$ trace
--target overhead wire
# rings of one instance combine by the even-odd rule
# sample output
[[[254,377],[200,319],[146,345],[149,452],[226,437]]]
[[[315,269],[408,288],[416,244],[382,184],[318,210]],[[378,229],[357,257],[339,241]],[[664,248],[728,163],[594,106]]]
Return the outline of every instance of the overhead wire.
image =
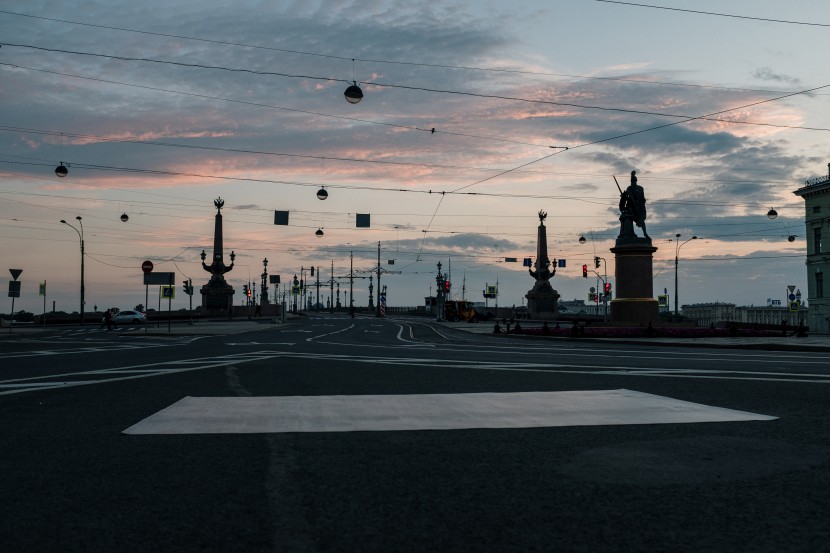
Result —
[[[369,81],[359,81],[363,84],[385,88],[389,88],[491,99],[574,108],[588,110],[595,110],[686,119],[692,117],[684,114],[673,114],[626,108],[602,106],[547,100],[534,99],[511,96],[444,89]],[[255,70],[251,69],[192,63],[177,62],[168,60],[160,60],[153,58],[120,56],[45,47],[4,42],[1,45],[68,54],[97,57],[126,61],[135,61],[203,69],[250,73],[251,74],[338,82],[340,81],[349,82],[338,78]],[[830,131],[830,129],[811,128],[736,120],[726,120],[714,118],[710,115],[693,118],[703,120],[741,125],[778,127],[811,130]],[[439,129],[419,129],[421,131],[435,132]],[[559,146],[547,146],[551,148],[559,148]]]
[[[593,75],[578,75],[518,69],[485,67],[432,63],[398,60],[389,60],[328,54],[223,40],[149,31],[84,22],[79,21],[26,14],[7,10],[0,10],[4,14],[41,20],[132,33],[223,45],[255,49],[346,61],[350,60],[359,62],[458,70],[559,77],[588,80],[629,82],[639,84],[684,87],[716,89],[743,92],[778,93],[767,89],[758,89],[660,81],[619,77],[601,77]]]
[[[0,62],[0,66],[4,66],[38,72],[122,86],[167,93],[244,105],[304,114],[337,119],[348,121],[422,132],[433,134],[445,134],[451,136],[455,136],[539,147],[550,148],[549,145],[489,136],[477,135],[453,131],[448,131],[435,128],[425,128],[385,122],[331,114],[281,106],[222,97],[137,84],[80,75],[26,66],[19,64]]]
[[[685,121],[674,123],[667,125],[663,125],[649,129],[638,131],[633,133],[629,133],[624,135],[620,135],[616,137],[593,142],[580,145],[577,147],[583,147],[589,145],[607,141],[622,137],[629,136],[633,134],[638,134],[641,132],[645,132],[648,130],[653,130],[664,127],[669,126],[673,124],[678,124],[683,123],[694,120],[703,119],[708,116],[700,116],[698,117],[689,117]],[[467,185],[464,187],[455,190],[449,193],[457,192],[462,189],[485,181],[507,173],[515,171],[524,166],[532,164],[562,152],[557,152],[543,157],[538,160],[532,161],[517,168],[511,169],[499,174],[484,180],[474,183]],[[756,105],[764,102],[791,96],[797,94],[802,94],[809,91],[803,91],[791,94],[784,95],[774,99],[771,99],[748,105]],[[435,212],[433,214],[432,220],[434,220],[435,215],[442,202],[443,202],[444,194],[442,191],[442,197]],[[741,109],[739,108],[731,108],[730,110],[726,110],[719,112],[714,113],[716,114],[723,113],[727,111],[731,111],[733,109]],[[665,116],[668,114],[647,113],[653,115],[660,115]],[[810,90],[818,90],[826,87],[818,87]],[[89,166],[86,168],[91,168],[94,166]],[[585,107],[583,106],[573,106],[576,107]],[[676,116],[679,117],[686,117],[688,116]],[[144,61],[150,61],[148,60],[141,60]],[[182,65],[188,65],[186,64],[179,64]],[[526,100],[524,99],[517,99],[520,100]],[[97,166],[100,167],[106,167],[104,166]],[[741,107],[747,107],[746,105]],[[604,109],[603,107],[598,109]],[[826,128],[821,130],[827,130]],[[218,68],[216,67],[210,67],[213,68]],[[325,80],[330,80],[329,78]],[[109,169],[114,169],[110,167]],[[147,172],[152,172],[151,170]],[[425,233],[428,231],[424,231]],[[429,192],[432,193],[432,191]]]
[[[581,196],[477,192],[462,192],[457,190],[445,191],[377,187],[365,185],[344,185],[270,179],[260,179],[248,177],[227,176],[195,173],[101,165],[72,162],[73,168],[101,171],[113,171],[125,173],[148,174],[174,176],[184,176],[196,178],[271,184],[282,184],[309,188],[324,187],[334,189],[423,194],[428,195],[444,195],[451,194],[473,196],[507,198],[542,199],[567,200],[604,206],[608,205],[607,198],[588,198]],[[766,202],[720,202],[693,200],[658,199],[652,201],[669,204],[743,207],[754,208],[766,205]],[[0,164],[14,164],[47,167],[51,167],[50,163],[19,162],[0,159]],[[0,193],[28,194],[20,191],[9,192],[0,190]],[[104,187],[109,190],[125,190],[120,188]],[[783,205],[780,209],[786,209],[788,205]],[[130,188],[129,192],[139,192]]]
[[[594,0],[597,2],[647,8],[704,15],[767,22],[808,26],[826,27],[830,27],[830,24],[797,21],[769,18],[712,12],[688,9],[637,3],[614,0]]]

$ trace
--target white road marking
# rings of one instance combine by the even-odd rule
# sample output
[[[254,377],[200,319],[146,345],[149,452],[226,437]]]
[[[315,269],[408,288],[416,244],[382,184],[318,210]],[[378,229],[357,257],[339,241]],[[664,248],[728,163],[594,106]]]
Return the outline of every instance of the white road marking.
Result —
[[[175,345],[171,343],[150,343],[141,345],[125,344],[120,344],[107,346],[91,347],[85,347],[66,349],[44,350],[35,350],[27,352],[7,353],[0,353],[0,359],[4,359],[34,357],[39,357],[55,355],[74,354],[85,354],[97,352],[105,352],[129,350],[158,347],[165,347]]]
[[[310,342],[319,338],[332,335],[341,333],[349,330],[354,328],[356,324],[352,323],[351,325],[342,329],[335,331],[323,334],[310,337],[305,340],[308,342]]]
[[[270,359],[279,356],[278,352],[269,352],[255,352],[215,357],[170,361],[87,371],[44,375],[34,377],[10,379],[0,381],[0,395],[4,395],[36,391],[53,388],[99,384],[199,370]],[[66,381],[60,379],[67,377],[78,377],[84,375],[92,375],[100,377],[95,379]]]
[[[224,345],[231,346],[259,345],[267,345],[271,346],[275,345],[282,346],[293,346],[297,344],[294,342],[252,342],[228,342]]]
[[[330,396],[250,397],[187,397],[123,431],[127,434],[191,434],[384,431],[445,430],[491,428],[523,428],[606,425],[700,423],[707,422],[768,421],[776,417],[710,406],[629,390],[613,390],[546,392]]]

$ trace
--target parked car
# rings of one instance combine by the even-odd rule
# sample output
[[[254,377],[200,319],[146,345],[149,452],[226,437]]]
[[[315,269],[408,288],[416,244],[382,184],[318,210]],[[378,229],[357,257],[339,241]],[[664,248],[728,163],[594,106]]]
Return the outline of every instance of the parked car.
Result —
[[[112,324],[141,324],[146,323],[146,314],[132,310],[123,310],[125,311],[120,311],[112,316]]]

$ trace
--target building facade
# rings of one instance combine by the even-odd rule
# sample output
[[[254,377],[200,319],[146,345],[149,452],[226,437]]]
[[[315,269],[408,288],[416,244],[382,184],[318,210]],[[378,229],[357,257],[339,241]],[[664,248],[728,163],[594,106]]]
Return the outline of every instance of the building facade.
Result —
[[[809,308],[800,305],[797,311],[791,310],[787,307],[769,305],[767,306],[743,306],[736,309],[737,320],[743,323],[755,325],[780,325],[782,321],[787,321],[788,326],[794,328],[798,327],[801,323],[808,324],[809,318]],[[813,332],[812,326],[809,331]]]
[[[799,305],[797,310],[791,310],[789,306],[772,305],[760,306],[739,306],[729,303],[716,302],[687,305],[682,305],[682,313],[684,318],[696,321],[697,326],[708,326],[734,322],[749,325],[757,325],[780,326],[783,320],[787,322],[788,327],[795,328],[809,320],[809,309],[803,305]]]
[[[682,314],[685,319],[695,320],[698,326],[706,326],[715,325],[720,322],[732,322],[736,321],[736,305],[731,303],[713,302],[715,303],[702,303],[682,306]]]
[[[805,200],[805,227],[807,247],[806,264],[808,288],[808,299],[809,309],[807,323],[811,332],[824,334],[830,333],[830,293],[824,289],[824,275],[830,273],[830,164],[828,164],[828,176],[807,180],[804,186],[793,193]]]

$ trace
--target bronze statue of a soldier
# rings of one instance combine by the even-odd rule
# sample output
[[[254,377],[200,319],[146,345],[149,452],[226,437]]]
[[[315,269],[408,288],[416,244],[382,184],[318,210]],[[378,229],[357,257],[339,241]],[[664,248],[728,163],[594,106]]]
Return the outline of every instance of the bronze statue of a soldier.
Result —
[[[625,191],[621,191],[619,207],[622,214],[630,216],[634,223],[643,230],[643,234],[645,238],[650,238],[646,230],[646,213],[644,189],[637,184],[636,171],[631,171],[630,184]]]

